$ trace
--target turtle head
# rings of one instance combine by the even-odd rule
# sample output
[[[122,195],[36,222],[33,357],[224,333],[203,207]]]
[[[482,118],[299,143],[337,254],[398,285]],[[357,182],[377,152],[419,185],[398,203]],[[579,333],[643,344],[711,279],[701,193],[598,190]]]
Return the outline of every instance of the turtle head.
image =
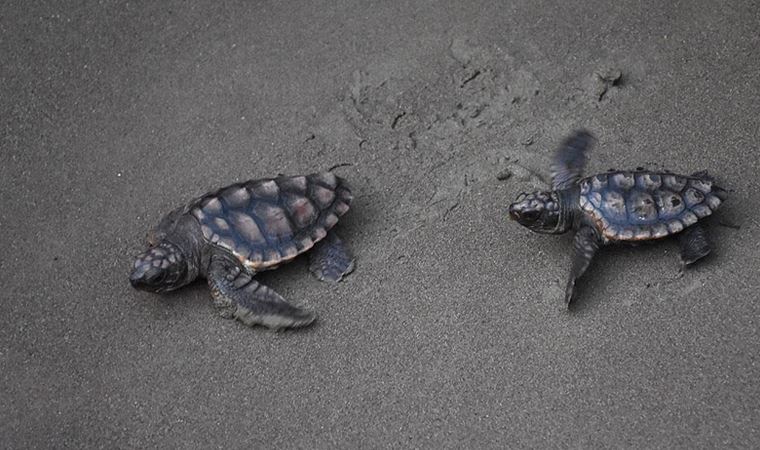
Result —
[[[152,292],[163,292],[173,290],[185,285],[189,282],[188,277],[188,262],[178,247],[168,241],[164,240],[137,256],[130,276],[130,282],[134,288]]]
[[[539,192],[529,193],[522,193],[517,197],[516,201],[509,206],[509,214],[512,219],[535,232],[551,234],[559,234],[569,230],[569,224],[565,224],[560,213],[560,202],[557,193],[552,191]]]
[[[162,292],[174,290],[190,283],[198,276],[200,264],[200,253],[202,234],[197,220],[180,208],[170,213],[162,219],[158,226],[150,231],[146,237],[148,249],[136,257],[130,276],[130,282],[135,288],[152,292]]]

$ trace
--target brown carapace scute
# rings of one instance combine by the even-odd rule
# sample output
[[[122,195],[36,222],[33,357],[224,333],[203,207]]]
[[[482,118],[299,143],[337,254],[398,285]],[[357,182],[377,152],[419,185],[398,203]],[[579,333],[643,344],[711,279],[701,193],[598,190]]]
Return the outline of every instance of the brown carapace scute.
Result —
[[[230,186],[203,197],[190,208],[190,214],[199,221],[204,238],[211,243],[230,251],[245,266],[255,272],[275,267],[310,249],[325,237],[327,233],[349,209],[352,196],[341,180],[330,172],[321,174],[254,181]]]
[[[714,187],[712,179],[696,176],[682,176],[670,173],[614,171],[582,179],[580,184],[579,206],[596,226],[604,240],[613,241],[637,241],[662,238],[682,231],[699,220],[712,214],[720,205],[725,197],[725,191]]]
[[[135,288],[158,292],[176,289],[201,276],[208,279],[216,305],[225,317],[236,317],[250,325],[260,324],[273,328],[306,326],[314,320],[314,315],[291,305],[270,289],[256,282],[253,277],[257,272],[273,269],[308,251],[311,258],[310,270],[321,280],[338,281],[353,269],[353,259],[347,247],[331,230],[349,209],[353,197],[345,181],[329,171],[302,176],[283,176],[234,184],[204,195],[167,215],[149,235],[149,249],[137,258],[130,279]]]

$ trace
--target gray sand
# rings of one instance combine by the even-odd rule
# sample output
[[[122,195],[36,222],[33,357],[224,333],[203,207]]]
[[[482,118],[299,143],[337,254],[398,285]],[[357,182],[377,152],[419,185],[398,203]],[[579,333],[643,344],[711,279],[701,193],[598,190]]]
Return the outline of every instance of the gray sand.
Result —
[[[78,5],[0,5],[1,204],[0,305],[0,432],[3,447],[488,447],[751,447],[760,445],[760,373],[758,323],[760,80],[760,16],[753,0],[722,2],[548,2],[393,2],[323,1],[218,3],[160,2]],[[203,282],[163,297],[133,290],[126,279],[133,255],[141,250],[144,233],[169,209],[211,188],[251,178],[308,172],[350,162],[336,172],[350,180],[357,199],[338,229],[357,255],[357,270],[338,286],[321,283],[308,275],[304,258],[259,278],[285,297],[320,314],[318,324],[304,331],[275,333],[218,318]],[[559,140],[580,125],[598,136],[589,171],[641,166],[687,173],[708,168],[733,192],[709,228],[716,249],[708,260],[680,276],[676,243],[604,250],[581,283],[577,308],[570,314],[562,306],[562,290],[570,262],[571,236],[539,236],[505,219],[507,205],[519,192],[546,186],[550,156]]]

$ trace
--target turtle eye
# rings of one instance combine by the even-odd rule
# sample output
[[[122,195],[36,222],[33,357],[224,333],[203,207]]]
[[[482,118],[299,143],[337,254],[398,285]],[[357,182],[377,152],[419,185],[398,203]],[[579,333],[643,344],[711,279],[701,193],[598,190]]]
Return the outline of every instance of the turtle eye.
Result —
[[[540,211],[536,210],[526,210],[521,213],[522,218],[529,220],[535,220],[539,218],[540,216]]]
[[[148,279],[148,283],[153,284],[160,284],[164,282],[167,277],[167,275],[166,271],[162,270],[161,271],[152,273]]]

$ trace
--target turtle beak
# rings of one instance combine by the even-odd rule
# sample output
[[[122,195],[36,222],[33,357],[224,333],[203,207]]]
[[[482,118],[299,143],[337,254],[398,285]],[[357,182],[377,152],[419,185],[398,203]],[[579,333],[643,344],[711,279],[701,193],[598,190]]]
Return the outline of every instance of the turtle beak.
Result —
[[[132,286],[136,288],[145,290],[147,287],[155,285],[159,282],[163,271],[149,264],[144,263],[137,266],[130,275],[129,279]]]
[[[150,253],[146,252],[146,254],[142,254],[136,259],[129,277],[130,282],[133,287],[141,290],[154,291],[161,287],[163,281],[166,275],[166,270],[160,267],[156,267],[155,260],[150,257]]]
[[[516,207],[515,209],[515,204],[511,204],[509,208],[509,213],[510,219],[517,221],[519,220],[520,216],[519,212]]]
[[[138,287],[140,283],[141,279],[140,275],[135,272],[137,271],[133,271],[130,275],[129,279],[130,283],[134,288],[138,288]]]

